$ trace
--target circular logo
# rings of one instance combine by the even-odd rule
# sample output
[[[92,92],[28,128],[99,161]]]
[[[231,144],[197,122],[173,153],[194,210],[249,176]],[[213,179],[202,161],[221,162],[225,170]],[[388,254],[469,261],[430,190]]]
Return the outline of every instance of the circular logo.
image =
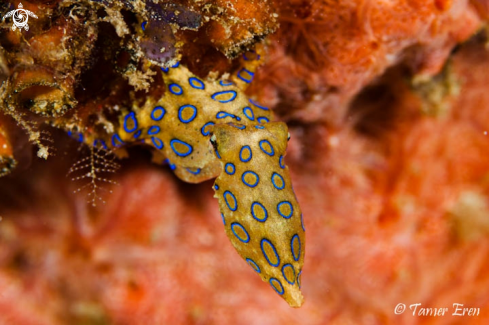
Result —
[[[29,16],[33,17],[34,18],[38,18],[35,14],[28,10],[23,9],[23,5],[19,2],[18,9],[8,12],[3,18],[4,19],[10,17],[12,17],[13,22],[12,29],[14,32],[18,27],[20,30],[24,29],[27,31],[29,30],[28,21]]]

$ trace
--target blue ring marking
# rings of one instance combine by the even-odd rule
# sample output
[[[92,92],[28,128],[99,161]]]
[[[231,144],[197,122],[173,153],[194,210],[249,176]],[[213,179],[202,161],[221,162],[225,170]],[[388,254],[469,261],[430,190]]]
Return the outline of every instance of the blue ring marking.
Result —
[[[240,156],[239,154],[241,162],[247,162],[251,160],[252,158],[252,151],[250,147],[251,146],[246,145],[242,147],[240,151]],[[246,148],[249,152],[249,156],[248,159],[244,159],[243,156],[243,150],[245,150]]]
[[[134,136],[134,139],[136,139],[140,137],[142,133],[142,129],[138,130],[135,134],[134,132],[133,138]]]
[[[219,84],[222,86],[231,86],[235,84],[231,81],[227,80],[227,82],[223,80],[220,80]]]
[[[239,71],[237,76],[242,80],[247,83],[251,83],[253,79],[254,75],[254,73],[244,68]],[[248,75],[244,76],[242,75],[243,71],[244,72]],[[249,78],[246,78],[247,77]]]
[[[261,271],[259,267],[252,259],[248,258],[245,259],[248,264],[258,273],[261,273]]]
[[[83,142],[83,134],[79,133],[78,134],[78,139],[75,139],[74,135],[73,137],[73,132],[69,131],[68,132],[68,136],[74,139],[79,142]]]
[[[295,283],[296,273],[294,267],[290,264],[284,264],[282,268],[282,274],[284,278],[289,284],[293,285]],[[287,267],[292,269],[293,274],[293,278],[292,281],[289,281],[289,279],[286,275],[285,270]]]
[[[297,277],[297,281],[299,288],[300,290],[301,288],[301,278],[300,280],[301,276],[302,270],[298,273]]]
[[[221,103],[227,103],[233,101],[237,96],[237,92],[233,90],[227,90],[225,91],[217,92],[212,95],[211,96],[212,99]],[[231,94],[231,97],[228,99],[223,99],[221,100],[217,97],[222,96],[227,94]]]
[[[293,216],[293,207],[291,203],[287,201],[281,201],[277,206],[277,210],[278,212],[283,218],[288,219]],[[282,205],[288,205],[290,209],[290,213],[289,215],[285,215],[281,212],[280,208],[281,210]]]
[[[216,184],[215,183],[214,188],[216,191],[219,190],[219,186]]]
[[[255,172],[251,171],[247,171],[242,174],[242,182],[246,185],[252,188],[256,187],[258,185],[259,181],[260,180],[258,175]],[[249,174],[251,174],[255,176],[256,178],[256,182],[253,184],[247,183],[245,180],[245,176]]]
[[[268,263],[272,266],[277,267],[280,263],[280,258],[274,246],[271,242],[271,241],[265,238],[263,238],[260,243],[262,252],[266,259]],[[269,258],[265,251],[264,247],[264,243],[268,243],[274,252],[277,262],[278,263],[274,264],[271,263]]]
[[[255,202],[252,203],[251,210],[252,215],[254,219],[260,222],[264,222],[266,221],[268,217],[268,213],[265,207],[260,203],[255,201]],[[258,218],[255,213],[254,208],[256,206],[257,206],[261,208],[264,212],[264,218],[262,219]]]
[[[143,31],[145,31],[146,28],[145,28],[147,24],[147,21],[144,21],[141,25]]]
[[[74,139],[79,142],[83,142],[83,140],[84,138],[82,133],[78,133],[78,137],[77,139],[73,136],[73,132],[72,131],[68,131],[67,134]]]
[[[119,147],[125,144],[117,133],[115,133],[112,137],[111,143],[112,141],[112,146],[117,148],[118,147]],[[119,144],[116,143],[119,142]]]
[[[219,151],[215,150],[215,153],[218,158],[221,159],[221,157],[218,152]]]
[[[250,237],[248,233],[244,227],[240,224],[236,222],[233,222],[231,225],[231,229],[233,233],[236,237],[239,240],[244,243],[248,243],[250,241]],[[235,227],[237,227],[241,229],[246,235],[246,238],[243,238],[239,236],[236,232]]]
[[[175,63],[172,67],[171,65],[171,68],[178,68],[180,64],[180,62]]]
[[[196,171],[192,171],[190,168],[185,168],[188,172],[194,175],[196,175],[200,174],[201,170],[201,168],[197,168]]]
[[[161,150],[164,146],[163,142],[162,141],[162,140],[157,137],[152,137],[151,139],[153,144],[156,148]]]
[[[170,145],[174,153],[178,156],[182,157],[186,157],[192,153],[193,149],[194,148],[190,145],[178,139],[173,139],[170,141]],[[184,152],[180,152],[176,150],[175,145],[176,144],[180,144],[186,147],[188,151]]]
[[[161,70],[166,73],[168,73],[169,69],[170,68],[165,67],[161,67]]]
[[[269,108],[266,107],[259,104],[251,99],[249,99],[249,101],[250,103],[258,108],[262,109],[263,110],[267,110],[268,112]]]
[[[265,117],[258,117],[257,120],[259,123],[268,123],[269,121],[269,119]]]
[[[226,223],[225,219],[224,214],[221,213],[222,220],[224,225],[226,225]]]
[[[216,118],[218,119],[222,119],[228,117],[234,118],[238,121],[242,120],[241,119],[241,118],[233,114],[222,111],[220,111],[216,114]]]
[[[210,132],[205,130],[206,127],[211,125],[215,125],[215,123],[213,122],[209,122],[205,124],[204,125],[201,129],[201,132],[203,136],[207,136],[211,133]]]
[[[166,114],[166,110],[161,106],[156,106],[153,110],[151,114],[151,116],[152,120],[156,121],[160,121],[164,116]],[[157,116],[156,115],[157,113],[161,115]],[[161,112],[161,113],[158,112],[162,111]]]
[[[260,125],[255,125],[255,128],[258,129],[264,129],[264,126]]]
[[[197,109],[195,106],[188,104],[184,105],[182,105],[179,109],[178,116],[179,120],[183,123],[189,123],[194,120],[197,114]],[[183,119],[182,115],[183,111],[187,108],[189,108],[193,109],[193,114],[190,118],[186,119]]]
[[[182,95],[183,91],[182,87],[179,85],[175,83],[173,83],[169,85],[169,89],[172,94],[177,95]],[[175,89],[176,87],[176,91]]]
[[[236,211],[237,209],[237,201],[234,195],[229,191],[225,191],[223,195],[225,201],[228,207],[231,211]],[[228,201],[227,196],[228,195],[230,195],[234,202],[233,208],[232,209]]]
[[[304,232],[306,231],[305,228],[303,220],[303,215],[301,212],[301,225]]]
[[[230,125],[238,129],[243,130],[247,127],[244,125],[238,125],[232,124]]]
[[[285,165],[283,163],[283,158],[284,158],[282,154],[279,159],[279,165],[283,170],[285,167]]]
[[[168,163],[171,169],[171,170],[175,170],[176,168],[177,167],[168,160],[170,159],[166,159],[165,158],[164,163]]]
[[[299,236],[296,234],[292,237],[291,242],[291,250],[293,257],[295,261],[298,261],[300,257],[301,248],[301,244]],[[298,250],[297,253],[294,249],[294,242],[297,241],[298,241]]]
[[[150,127],[147,133],[149,135],[154,135],[160,132],[160,127],[155,125]]]
[[[270,278],[269,282],[272,287],[279,295],[283,295],[284,293],[284,289],[281,283],[278,279],[274,278]],[[280,289],[280,290],[276,287],[277,283]]]
[[[249,120],[254,121],[255,119],[253,110],[248,106],[243,108],[243,112],[244,114]]]
[[[247,58],[246,54],[248,53],[243,53],[243,55],[242,56],[245,61],[255,61],[260,60],[261,57],[258,53],[256,59],[251,59]],[[256,54],[256,52],[254,51],[248,51],[251,53]]]
[[[127,133],[131,133],[137,130],[138,126],[138,122],[134,112],[129,112],[125,117],[123,125],[124,129]],[[127,125],[129,119],[132,119],[134,126],[132,129],[129,129]]]
[[[261,140],[259,143],[259,145],[262,151],[268,155],[271,156],[275,155],[274,154],[274,149],[270,142],[267,140]],[[263,148],[263,144],[268,144],[270,148],[270,151],[268,151]]]
[[[108,148],[104,140],[100,139],[95,139],[93,143],[93,147],[97,148],[97,144],[98,145],[100,144],[106,151]]]
[[[284,189],[285,185],[285,182],[282,176],[279,174],[275,172],[272,175],[271,180],[274,186],[277,190],[281,190]],[[280,179],[282,182],[282,186],[280,187],[277,185],[275,179],[276,177],[280,178]]]
[[[195,88],[196,89],[201,89],[201,90],[205,89],[205,84],[199,79],[194,77],[190,77],[188,80],[191,87]]]
[[[235,168],[234,164],[230,163],[226,163],[225,168],[225,172],[229,175],[234,175],[235,173]],[[228,167],[231,168],[231,171],[228,170]]]

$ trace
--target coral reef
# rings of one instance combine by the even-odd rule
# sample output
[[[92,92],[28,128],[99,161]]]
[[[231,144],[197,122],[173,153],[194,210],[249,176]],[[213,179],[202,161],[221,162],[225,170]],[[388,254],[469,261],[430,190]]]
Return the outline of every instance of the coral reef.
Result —
[[[334,126],[341,124],[355,95],[389,67],[404,61],[415,75],[428,77],[438,73],[454,46],[477,31],[481,22],[476,10],[464,0],[447,1],[397,0],[390,3],[368,0],[357,2],[351,0],[338,5],[336,1],[307,1],[277,0],[281,26],[280,30],[271,37],[270,63],[258,77],[258,83],[249,90],[266,104],[272,107],[284,118],[307,122],[324,121]]]
[[[489,322],[488,272],[489,204],[488,178],[489,118],[489,56],[486,31],[487,1],[367,1],[353,2],[289,0],[262,2],[235,0],[228,9],[216,1],[170,3],[188,9],[183,22],[167,16],[163,21],[173,27],[160,38],[175,44],[175,51],[161,61],[142,59],[141,40],[152,23],[150,17],[135,19],[142,13],[139,1],[96,1],[99,35],[92,45],[94,58],[74,79],[76,105],[58,117],[24,109],[16,124],[7,116],[1,116],[0,138],[8,147],[0,152],[1,162],[16,157],[17,167],[0,180],[0,283],[4,289],[0,297],[0,324],[140,324],[484,324]],[[139,144],[133,132],[124,132],[124,120],[149,130],[153,125],[148,117],[157,101],[146,107],[146,99],[172,98],[167,85],[193,76],[209,87],[220,87],[219,80],[232,80],[240,90],[244,85],[237,76],[244,61],[227,59],[247,40],[257,40],[276,28],[279,21],[281,27],[267,39],[268,52],[263,68],[253,67],[254,81],[245,92],[287,122],[290,135],[285,171],[278,157],[285,150],[287,132],[282,123],[266,123],[261,131],[273,147],[275,156],[268,156],[253,139],[262,133],[247,134],[256,121],[240,131],[240,120],[213,130],[215,137],[207,149],[217,149],[224,165],[217,181],[217,202],[210,182],[188,185],[173,175],[170,167],[150,163],[149,150],[158,164],[169,156],[155,156],[151,137],[146,137],[146,145],[127,147],[119,156],[131,156],[109,180],[119,183],[97,208],[86,206],[86,196],[72,193],[77,186],[64,175],[76,159],[79,134],[88,143],[103,139],[109,147],[116,132],[124,142]],[[253,155],[267,161],[268,168],[253,169],[264,188],[257,197],[238,197],[249,207],[254,199],[270,211],[280,200],[289,200],[295,212],[296,202],[290,190],[283,199],[275,194],[282,182],[271,173],[278,172],[289,187],[288,170],[305,219],[293,218],[295,229],[307,228],[307,252],[296,265],[293,232],[284,232],[286,246],[275,249],[286,270],[272,269],[273,277],[292,280],[292,270],[304,269],[300,282],[306,301],[301,309],[291,309],[241,261],[220,229],[225,221],[227,234],[239,250],[247,234],[232,222],[243,222],[238,214],[228,213],[234,206],[223,191],[247,191],[241,177],[247,166],[238,155],[227,156],[228,146],[249,145]],[[73,138],[49,128],[57,154],[48,160],[32,159],[24,130],[36,122],[34,132],[42,132],[44,122],[71,131]],[[0,79],[12,84],[9,52],[18,47],[10,43],[10,24],[4,23],[0,40],[4,49],[0,58]],[[273,248],[254,243],[252,268],[275,264]],[[451,315],[437,317],[413,315],[410,305],[418,303],[427,308],[448,307]],[[451,316],[454,303],[481,310],[478,316]],[[237,15],[249,23],[257,37],[241,37]],[[43,14],[26,1],[22,3],[39,16],[28,32],[34,34]],[[56,82],[57,98],[64,100],[70,86]],[[233,108],[225,112],[246,121],[248,111]],[[198,26],[192,13],[200,13],[199,30],[187,30],[180,26]],[[9,104],[32,97],[29,92],[23,97],[4,97]],[[402,315],[394,312],[400,302],[408,307]],[[43,8],[56,8],[59,2],[43,2]],[[128,23],[114,26],[120,13]],[[232,24],[236,27],[221,30],[211,26]],[[4,13],[18,5],[0,5]],[[263,111],[247,102],[254,114]],[[196,166],[180,164],[178,170]],[[174,107],[187,104],[175,100]],[[171,69],[177,60],[182,66]],[[205,19],[212,14],[222,18]],[[179,114],[172,114],[174,125]]]

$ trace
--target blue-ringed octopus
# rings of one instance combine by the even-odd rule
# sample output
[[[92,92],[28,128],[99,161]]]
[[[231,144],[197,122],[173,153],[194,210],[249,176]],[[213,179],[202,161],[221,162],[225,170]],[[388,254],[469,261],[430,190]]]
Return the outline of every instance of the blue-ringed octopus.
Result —
[[[126,144],[143,143],[152,147],[153,161],[168,164],[176,175],[185,182],[196,183],[217,177],[213,186],[219,205],[226,234],[237,251],[253,270],[293,307],[300,307],[303,302],[300,285],[305,249],[305,231],[301,211],[293,189],[288,169],[284,161],[289,136],[286,124],[282,122],[274,122],[271,110],[246,96],[243,92],[252,81],[263,54],[259,48],[242,56],[240,69],[228,79],[204,80],[194,75],[184,66],[178,63],[168,68],[160,68],[166,90],[161,98],[147,99],[141,107],[122,108],[119,120],[114,126],[114,130],[101,137],[99,133],[81,132],[76,136],[86,144],[112,151],[124,150]]]

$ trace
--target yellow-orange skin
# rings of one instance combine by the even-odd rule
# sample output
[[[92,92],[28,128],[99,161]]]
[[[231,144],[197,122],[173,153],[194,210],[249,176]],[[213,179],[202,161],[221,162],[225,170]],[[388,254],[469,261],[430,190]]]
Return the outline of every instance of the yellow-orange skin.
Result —
[[[300,273],[303,267],[305,238],[300,208],[294,193],[288,169],[283,162],[287,144],[287,126],[280,122],[272,122],[264,125],[264,129],[258,129],[253,125],[241,130],[231,125],[222,125],[215,127],[214,133],[223,171],[215,181],[215,196],[219,201],[227,235],[238,252],[259,274],[264,281],[275,284],[276,291],[293,307],[300,307],[304,301],[300,289]],[[246,153],[241,155],[242,147]],[[274,252],[269,242],[275,247]],[[279,208],[285,216],[280,215]],[[267,210],[266,216],[262,208]]]

